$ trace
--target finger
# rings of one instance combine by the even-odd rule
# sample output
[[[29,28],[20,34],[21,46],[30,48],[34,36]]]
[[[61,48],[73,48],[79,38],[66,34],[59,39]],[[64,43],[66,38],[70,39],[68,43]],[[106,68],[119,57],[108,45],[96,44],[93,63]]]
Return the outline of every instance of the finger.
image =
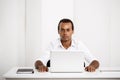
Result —
[[[36,69],[38,70],[39,73],[40,71],[40,69]]]
[[[48,72],[48,68],[46,66],[46,72]]]
[[[88,67],[85,67],[85,71],[88,71]]]
[[[41,67],[41,72],[44,72],[44,67]]]
[[[89,71],[90,69],[90,72],[92,72],[92,68],[90,67]]]
[[[92,68],[92,72],[95,72],[95,68]]]
[[[89,68],[88,66],[88,72],[91,72],[92,71],[90,66]]]
[[[90,72],[94,72],[95,70],[95,68],[94,67],[90,67]]]
[[[43,68],[41,66],[40,71],[41,72],[43,72]]]
[[[46,72],[47,71],[47,67],[42,67],[42,72]]]
[[[89,66],[87,71],[90,72],[91,72],[91,68]]]
[[[37,72],[41,72],[41,68],[36,69],[39,71]]]
[[[90,72],[92,72],[92,67],[90,67]]]

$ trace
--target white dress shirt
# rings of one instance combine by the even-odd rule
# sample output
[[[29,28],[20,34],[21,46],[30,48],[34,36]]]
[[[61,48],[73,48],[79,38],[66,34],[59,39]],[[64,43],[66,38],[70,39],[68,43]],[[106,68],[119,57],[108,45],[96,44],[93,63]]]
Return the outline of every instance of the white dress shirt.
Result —
[[[45,53],[42,54],[39,59],[36,60],[41,60],[45,66],[47,63],[49,59],[50,61],[50,51],[66,51],[64,50],[73,51],[78,50],[79,51],[83,51],[84,52],[85,60],[89,63],[90,63],[94,60],[96,60],[96,58],[92,55],[88,49],[82,42],[72,39],[72,43],[70,47],[67,49],[65,49],[61,43],[60,38],[58,38],[58,39],[50,43],[50,44],[45,52]]]

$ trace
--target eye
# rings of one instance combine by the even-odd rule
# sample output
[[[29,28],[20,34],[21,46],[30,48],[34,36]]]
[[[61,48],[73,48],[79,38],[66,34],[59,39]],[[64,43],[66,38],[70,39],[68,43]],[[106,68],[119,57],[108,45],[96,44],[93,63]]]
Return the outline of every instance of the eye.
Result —
[[[71,29],[67,29],[68,33],[70,30]]]
[[[66,30],[62,29],[59,31],[63,32]]]

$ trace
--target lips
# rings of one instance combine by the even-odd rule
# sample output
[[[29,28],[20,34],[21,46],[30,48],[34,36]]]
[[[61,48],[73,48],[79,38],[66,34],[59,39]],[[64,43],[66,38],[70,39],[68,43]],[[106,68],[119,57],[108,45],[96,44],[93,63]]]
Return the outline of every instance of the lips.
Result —
[[[67,36],[63,36],[63,38],[70,38]]]

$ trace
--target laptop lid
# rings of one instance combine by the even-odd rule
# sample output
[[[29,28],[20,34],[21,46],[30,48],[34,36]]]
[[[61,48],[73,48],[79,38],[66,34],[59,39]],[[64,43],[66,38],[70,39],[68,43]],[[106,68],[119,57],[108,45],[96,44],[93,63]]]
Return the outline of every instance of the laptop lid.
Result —
[[[51,63],[50,66],[51,64],[50,71],[51,72],[83,72],[84,70],[84,55],[82,51],[51,51],[50,56]]]

